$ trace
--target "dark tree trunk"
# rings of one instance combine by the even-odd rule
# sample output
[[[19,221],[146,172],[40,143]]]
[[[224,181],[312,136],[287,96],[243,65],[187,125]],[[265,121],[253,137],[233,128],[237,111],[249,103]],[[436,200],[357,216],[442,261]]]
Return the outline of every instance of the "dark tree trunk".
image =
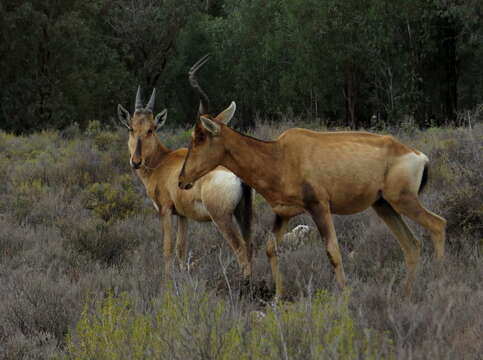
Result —
[[[457,58],[456,60],[457,53],[456,49],[457,43],[457,31],[456,26],[452,20],[444,20],[445,26],[443,29],[444,38],[442,44],[443,59],[445,63],[445,82],[443,90],[444,96],[443,101],[444,117],[447,122],[452,122],[456,121],[457,109],[457,82],[458,78],[457,69]]]
[[[344,75],[345,77],[344,94],[345,98],[346,118],[346,126],[349,126],[355,129],[359,127],[357,113],[356,115],[357,97],[357,80],[355,68],[354,64],[352,62],[348,62],[345,67],[345,71]]]

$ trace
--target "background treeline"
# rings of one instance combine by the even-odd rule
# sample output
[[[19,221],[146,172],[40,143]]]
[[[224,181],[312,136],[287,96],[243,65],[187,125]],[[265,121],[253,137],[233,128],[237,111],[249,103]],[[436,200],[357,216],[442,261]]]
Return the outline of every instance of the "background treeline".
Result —
[[[169,107],[171,124],[182,125],[191,122],[194,101],[187,82],[187,68],[208,51],[214,56],[200,76],[217,109],[237,100],[241,125],[249,126],[256,116],[277,119],[281,113],[298,115],[330,125],[372,128],[382,123],[394,125],[406,118],[421,126],[462,122],[458,114],[481,103],[483,98],[483,38],[482,3],[478,0],[411,0],[403,1],[381,0],[137,0],[34,0],[30,1],[2,0],[0,7],[0,128],[18,133],[46,128],[61,128],[76,122],[83,126],[93,118],[107,124],[114,115],[117,102],[131,106],[137,84],[141,84],[147,94],[154,85],[159,89],[158,106]]]

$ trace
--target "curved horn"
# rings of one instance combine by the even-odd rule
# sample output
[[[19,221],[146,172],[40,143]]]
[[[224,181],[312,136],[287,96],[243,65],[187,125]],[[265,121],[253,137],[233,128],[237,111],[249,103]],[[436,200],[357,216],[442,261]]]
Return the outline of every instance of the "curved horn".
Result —
[[[199,114],[209,114],[209,99],[208,97],[199,84],[195,76],[198,69],[202,67],[210,58],[210,54],[207,54],[200,59],[190,68],[189,73],[189,79],[191,87],[197,91],[200,95],[200,99]]]
[[[137,91],[135,105],[135,111],[143,108],[143,106],[141,98],[141,88],[139,84]]]
[[[146,109],[151,111],[152,112],[153,112],[155,100],[156,90],[156,88],[153,88],[153,92],[152,93],[149,101],[146,107]]]

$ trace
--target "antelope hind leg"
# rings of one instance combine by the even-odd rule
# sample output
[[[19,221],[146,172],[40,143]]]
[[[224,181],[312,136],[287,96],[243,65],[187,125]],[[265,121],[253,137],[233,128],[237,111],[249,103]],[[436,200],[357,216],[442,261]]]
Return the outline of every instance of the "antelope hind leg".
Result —
[[[421,246],[420,241],[416,239],[408,227],[403,220],[400,214],[396,211],[393,208],[388,202],[383,199],[380,199],[372,206],[378,215],[386,224],[397,239],[403,251],[407,272],[404,287],[404,291],[407,296],[410,296],[412,289],[412,285],[415,279],[420,257],[420,252]]]
[[[232,214],[226,214],[222,217],[213,218],[213,221],[216,225],[222,234],[225,239],[233,250],[235,254],[244,278],[245,280],[250,279],[252,269],[251,264],[251,260],[248,256],[248,251],[245,242],[237,225],[233,218]]]
[[[188,222],[186,217],[182,216],[178,216],[177,227],[176,250],[179,265],[182,270],[185,270],[186,266],[187,248],[187,238]]]
[[[167,209],[163,209],[161,217],[161,221],[163,230],[163,247],[164,269],[164,278],[166,282],[168,280],[173,268],[172,239],[172,214],[171,210]]]

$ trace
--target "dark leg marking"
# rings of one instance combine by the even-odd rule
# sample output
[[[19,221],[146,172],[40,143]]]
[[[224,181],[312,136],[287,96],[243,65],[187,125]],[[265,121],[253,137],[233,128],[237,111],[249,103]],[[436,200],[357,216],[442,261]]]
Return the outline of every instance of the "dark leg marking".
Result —
[[[273,227],[272,231],[275,233],[277,233],[280,229],[283,223],[283,218],[281,216],[277,215],[275,215],[274,224],[273,222]]]

